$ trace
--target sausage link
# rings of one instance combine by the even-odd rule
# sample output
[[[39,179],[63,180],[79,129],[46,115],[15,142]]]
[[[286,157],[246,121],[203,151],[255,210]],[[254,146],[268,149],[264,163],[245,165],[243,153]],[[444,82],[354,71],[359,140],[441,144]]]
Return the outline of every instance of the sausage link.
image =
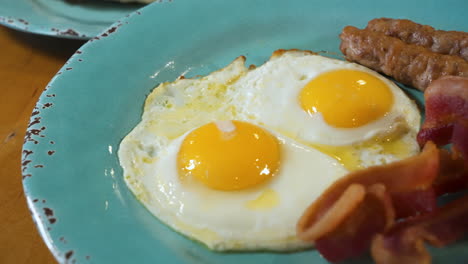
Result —
[[[370,21],[369,22],[366,28],[372,31],[379,32],[389,36],[398,38],[406,43],[411,44],[419,45],[429,49],[434,52],[443,54],[459,56],[468,62],[468,33],[457,31],[450,31],[436,30],[432,27],[427,25],[422,25],[406,19],[377,18]]]
[[[398,38],[390,37],[378,32],[374,32],[368,29],[361,30],[351,26],[345,27],[340,35],[341,41],[340,49],[345,56],[347,60],[356,62],[392,77],[396,80],[402,83],[424,91],[431,81],[447,75],[468,77],[468,62],[456,56],[439,54],[431,51],[421,46],[411,44],[407,44]]]

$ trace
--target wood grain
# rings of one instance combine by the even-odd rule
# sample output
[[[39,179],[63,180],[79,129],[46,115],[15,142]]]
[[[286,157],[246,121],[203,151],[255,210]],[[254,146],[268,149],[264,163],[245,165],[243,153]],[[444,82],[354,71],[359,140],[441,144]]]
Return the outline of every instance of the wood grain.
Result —
[[[30,215],[23,192],[21,176],[21,150],[26,128],[32,110],[42,91],[50,80],[66,61],[83,43],[82,41],[66,40],[18,32],[0,26],[0,263],[13,263],[17,264],[32,263],[39,264],[56,262],[39,235]]]

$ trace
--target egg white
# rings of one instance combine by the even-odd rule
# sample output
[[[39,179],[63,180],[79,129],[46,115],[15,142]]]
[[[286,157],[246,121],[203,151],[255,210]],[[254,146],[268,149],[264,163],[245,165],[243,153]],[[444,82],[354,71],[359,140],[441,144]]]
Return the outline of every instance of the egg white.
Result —
[[[221,191],[213,190],[196,181],[180,181],[176,161],[181,142],[190,131],[173,140],[158,154],[159,158],[150,163],[144,161],[153,160],[152,153],[141,150],[137,153],[130,142],[132,138],[128,138],[122,144],[119,154],[122,166],[128,175],[125,179],[132,190],[152,213],[176,230],[192,238],[200,241],[215,250],[256,250],[260,249],[275,250],[293,250],[311,246],[296,238],[295,228],[297,220],[307,206],[319,196],[321,192],[337,179],[348,172],[334,159],[314,149],[297,143],[272,131],[280,143],[281,155],[280,169],[269,181],[254,188],[238,191]],[[140,130],[133,133],[133,137],[143,136],[147,131]]]

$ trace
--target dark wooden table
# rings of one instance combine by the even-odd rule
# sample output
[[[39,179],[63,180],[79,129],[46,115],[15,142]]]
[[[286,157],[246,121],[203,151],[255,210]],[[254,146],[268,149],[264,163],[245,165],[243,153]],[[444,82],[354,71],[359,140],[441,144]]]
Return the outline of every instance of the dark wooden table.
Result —
[[[33,222],[27,206],[23,191],[21,169],[21,150],[26,127],[32,110],[42,91],[50,80],[66,61],[84,42],[73,40],[67,40],[30,34],[14,31],[0,26],[0,263],[5,264],[13,263],[17,264],[32,263],[39,264],[56,262],[41,238]]]

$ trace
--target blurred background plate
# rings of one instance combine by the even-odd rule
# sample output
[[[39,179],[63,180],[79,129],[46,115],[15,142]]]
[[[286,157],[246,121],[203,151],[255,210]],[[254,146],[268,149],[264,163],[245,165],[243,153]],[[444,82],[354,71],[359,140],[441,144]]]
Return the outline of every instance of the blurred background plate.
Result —
[[[19,30],[28,32],[65,38],[80,39],[89,39],[97,35],[119,19],[143,6],[142,4],[125,4],[113,2],[108,2],[100,0],[4,0],[0,0],[0,24]]]
[[[468,30],[466,15],[468,2],[431,0],[419,1],[396,0],[392,1],[365,0],[361,1],[330,0],[326,1],[242,0],[230,1],[208,0],[175,0],[169,3],[149,5],[108,29],[106,33],[84,45],[59,72],[41,96],[33,113],[23,149],[23,170],[25,191],[32,214],[47,245],[59,261],[70,263],[238,263],[327,263],[315,250],[285,254],[260,252],[223,254],[210,251],[203,246],[169,229],[149,213],[135,198],[126,186],[116,153],[121,139],[140,121],[144,99],[157,84],[175,79],[182,74],[188,77],[205,74],[223,67],[240,55],[247,55],[247,64],[260,64],[267,60],[274,50],[294,48],[328,52],[339,54],[339,34],[345,25],[364,27],[369,20],[378,17],[409,18],[417,22],[448,30]],[[441,249],[433,249],[434,263],[461,263],[468,258],[467,242],[463,241]],[[422,103],[422,94],[413,90],[412,95]],[[365,257],[352,263],[370,263],[369,257]]]

